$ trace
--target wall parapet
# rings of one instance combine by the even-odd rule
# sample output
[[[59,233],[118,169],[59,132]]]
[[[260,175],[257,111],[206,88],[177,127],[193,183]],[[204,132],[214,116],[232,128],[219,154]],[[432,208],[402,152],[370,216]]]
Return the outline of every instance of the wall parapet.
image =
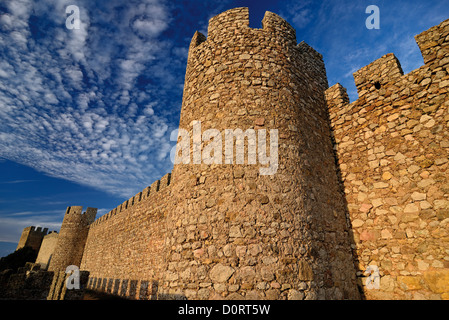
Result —
[[[44,228],[40,227],[31,226],[23,229],[22,233],[17,246],[16,250],[20,249],[24,247],[31,247],[36,250],[39,250],[42,240],[47,233],[48,232],[48,228]]]
[[[208,38],[213,39],[221,36],[226,33],[234,33],[245,28],[249,28],[249,12],[248,8],[242,8],[234,8],[215,16],[209,20],[208,31]]]
[[[424,58],[425,65],[404,75],[399,62],[393,54],[386,55],[354,73],[354,78],[360,97],[350,104],[345,88],[338,83],[325,91],[326,98],[333,135],[336,160],[339,165],[342,187],[347,203],[347,217],[351,224],[355,264],[357,268],[359,286],[366,299],[447,299],[448,282],[436,280],[436,275],[442,279],[449,274],[447,261],[449,210],[449,186],[447,176],[449,167],[449,59],[449,19],[416,37]],[[363,282],[363,274],[373,266],[379,270],[381,287],[377,290],[370,290]],[[376,248],[382,248],[382,256]]]
[[[37,233],[42,233],[40,234],[46,235],[48,231],[48,228],[37,227],[35,226],[31,226],[26,228],[23,230],[28,230],[26,231]]]
[[[433,27],[428,30],[414,37],[422,53],[423,58],[426,65],[433,65],[433,62],[436,62],[434,66],[437,67],[442,65],[444,59],[448,60],[447,56],[449,52],[449,19],[444,21],[438,25]]]
[[[157,180],[137,194],[124,202],[106,214],[102,216],[96,220],[90,225],[94,227],[122,212],[130,208],[147,199],[157,195],[159,191],[163,190],[171,185],[172,176],[170,172],[166,174],[159,180]]]
[[[393,53],[389,53],[379,59],[364,67],[354,73],[354,79],[360,97],[364,95],[377,90],[389,83],[394,83],[404,74],[399,61]]]
[[[424,78],[430,78],[432,72],[437,73],[438,77],[433,85],[439,86],[442,88],[448,84],[444,81],[439,80],[449,73],[449,19],[414,37],[421,51],[424,61],[424,66],[404,75],[400,62],[392,52],[385,55],[353,73],[354,79],[359,96],[357,100],[351,103],[345,98],[341,99],[338,104],[342,108],[346,105],[350,104],[351,106],[372,101],[381,97],[384,104],[401,97],[406,97],[421,92],[429,87],[429,81]],[[340,83],[329,88],[325,93],[328,106],[335,106],[337,101],[332,98],[336,91],[343,90],[347,91]],[[338,111],[334,108],[330,112],[331,117],[335,117],[331,113]],[[367,108],[367,111],[371,111],[374,106]],[[399,107],[398,104],[393,107]],[[351,109],[351,107],[345,109]]]
[[[296,46],[296,32],[294,28],[286,21],[278,15],[274,13],[267,11],[264,16],[263,21],[262,19],[263,30],[271,34],[275,37],[283,38],[288,42]]]
[[[97,209],[88,207],[84,213],[82,213],[83,207],[81,206],[68,206],[65,213],[67,215],[79,215],[86,218],[88,225],[93,223],[94,222],[97,211]]]
[[[233,38],[228,35],[235,35],[247,32],[256,32],[263,33],[270,37],[288,45],[294,46],[297,44],[296,33],[295,29],[284,19],[277,14],[267,11],[262,20],[262,29],[249,28],[249,9],[246,7],[241,7],[228,10],[214,17],[209,20],[207,37],[200,32],[196,31],[190,43],[189,58],[192,55],[196,48],[200,48],[205,42],[222,43],[226,39]]]

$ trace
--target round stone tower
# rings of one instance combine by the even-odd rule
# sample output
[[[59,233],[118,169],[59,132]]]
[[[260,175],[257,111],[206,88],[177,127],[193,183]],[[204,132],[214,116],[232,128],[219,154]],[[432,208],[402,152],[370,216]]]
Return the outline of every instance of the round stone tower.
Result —
[[[88,233],[90,224],[95,220],[97,209],[88,207],[86,212],[82,213],[83,206],[73,206],[67,208],[60,231],[58,239],[52,256],[51,257],[48,269],[50,271],[65,271],[67,267],[71,265],[80,266],[83,254],[84,248]]]
[[[322,56],[304,42],[297,44],[295,30],[277,15],[267,11],[262,22],[263,29],[250,29],[248,8],[235,8],[210,19],[207,38],[197,31],[191,42],[187,66],[178,140],[177,160],[173,172],[173,194],[176,209],[167,215],[167,271],[161,287],[167,294],[184,296],[190,299],[243,298],[266,299],[358,299],[358,294],[344,202],[338,179],[324,94],[328,86]]]

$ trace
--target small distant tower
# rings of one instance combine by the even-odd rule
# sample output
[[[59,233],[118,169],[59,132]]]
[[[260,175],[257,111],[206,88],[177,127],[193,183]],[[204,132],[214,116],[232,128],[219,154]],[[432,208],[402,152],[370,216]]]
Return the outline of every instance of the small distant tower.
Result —
[[[46,270],[52,257],[54,250],[56,246],[59,234],[55,231],[51,231],[44,237],[37,257],[35,263],[36,263],[40,264],[41,270]]]
[[[80,266],[81,261],[90,225],[94,221],[97,212],[97,208],[87,208],[86,212],[82,213],[83,206],[73,206],[67,208],[60,231],[54,252],[48,268],[49,271],[64,271],[68,265],[73,265]]]
[[[48,228],[43,229],[43,231],[41,227],[36,228],[35,226],[29,226],[31,227],[26,227],[23,231],[17,247],[16,251],[22,248],[26,247],[30,247],[37,251],[39,251],[42,241],[45,235],[47,234]]]

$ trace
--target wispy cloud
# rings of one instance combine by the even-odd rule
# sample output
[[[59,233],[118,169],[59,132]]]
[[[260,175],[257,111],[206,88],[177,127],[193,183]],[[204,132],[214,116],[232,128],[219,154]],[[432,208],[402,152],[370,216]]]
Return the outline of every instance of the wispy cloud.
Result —
[[[195,29],[206,33],[208,19],[240,1],[173,2],[167,0],[97,1],[79,0],[75,2],[80,9],[80,29],[67,30],[65,26],[66,6],[74,4],[72,0],[3,0],[0,7],[0,157],[26,165],[52,176],[90,186],[119,196],[130,197],[171,169],[169,133],[178,126],[179,114],[188,44]],[[423,62],[413,40],[413,35],[447,17],[448,7],[443,0],[431,5],[415,0],[407,2],[406,8],[403,1],[378,1],[381,8],[381,31],[368,31],[365,27],[366,3],[346,0],[332,1],[289,1],[275,2],[280,14],[296,28],[298,41],[305,40],[324,56],[330,86],[339,81],[347,88],[353,101],[357,96],[351,73],[389,52],[397,54],[405,71],[418,67]],[[195,25],[191,32],[185,32],[185,27]]]
[[[308,0],[306,1],[287,1],[284,4],[285,9],[281,9],[279,14],[297,29],[302,29],[306,27],[316,16],[317,12],[312,9],[313,5],[313,1]]]
[[[23,183],[34,182],[37,180],[13,180],[11,181],[0,181],[0,184],[18,184]]]
[[[0,214],[2,217],[6,217],[25,216],[29,216],[34,215],[44,217],[42,216],[49,215],[53,215],[57,214],[62,215],[64,211],[60,210],[44,210],[38,211],[40,210],[36,211],[32,211],[14,212],[7,213],[3,212],[0,212]]]
[[[162,59],[178,46],[161,36],[169,27],[172,19],[166,1],[130,1],[125,4],[118,0],[99,3],[79,0],[81,26],[79,30],[69,30],[65,28],[65,9],[72,1],[49,1],[12,0],[5,2],[0,21],[0,117],[0,156],[26,165],[52,176],[91,186],[120,196],[129,196],[171,169],[169,132],[177,127],[176,117],[165,109],[179,109],[180,106],[166,105],[175,91],[179,97],[183,79],[173,75],[180,70],[169,66],[170,59]]]
[[[58,231],[60,229],[62,218],[61,216],[57,216],[53,214],[43,215],[15,215],[13,214],[9,216],[4,216],[0,217],[0,242],[16,242],[19,240],[18,237],[21,233],[25,227],[33,226],[37,227],[48,228],[49,231],[54,230]]]

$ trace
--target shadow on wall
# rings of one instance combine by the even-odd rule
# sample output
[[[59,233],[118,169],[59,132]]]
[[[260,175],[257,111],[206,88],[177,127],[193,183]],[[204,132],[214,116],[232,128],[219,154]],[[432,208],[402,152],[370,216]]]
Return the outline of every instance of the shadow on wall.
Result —
[[[344,192],[345,189],[339,164],[339,160],[337,152],[335,148],[333,150],[337,173],[339,191],[342,196],[344,204],[344,212],[346,219],[348,227],[349,238],[354,265],[354,269],[356,273],[360,271],[358,266],[360,261],[355,249],[355,242],[353,230],[351,224],[350,216],[349,211],[347,199]],[[360,296],[361,300],[366,300],[365,294],[359,282],[357,277],[357,286]],[[335,147],[336,143],[333,130],[331,130],[331,137],[332,143]]]
[[[159,293],[159,282],[155,280],[152,281],[140,280],[118,279],[104,278],[90,278],[88,283],[85,300],[110,300],[114,299],[131,300],[187,300],[186,296],[181,294],[173,294]]]

